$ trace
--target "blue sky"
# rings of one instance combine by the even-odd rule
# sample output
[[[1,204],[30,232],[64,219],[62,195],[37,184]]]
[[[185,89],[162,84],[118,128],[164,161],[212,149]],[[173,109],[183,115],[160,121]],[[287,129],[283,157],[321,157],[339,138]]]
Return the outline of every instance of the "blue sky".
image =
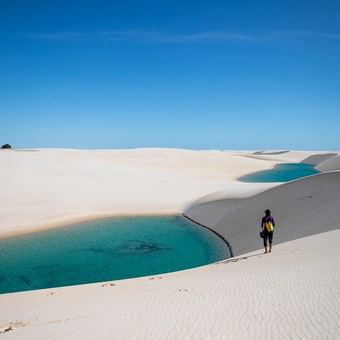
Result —
[[[255,149],[340,150],[340,1],[250,1],[244,0],[222,1],[73,1],[13,1],[0,2],[0,144],[10,143],[14,148],[56,147],[69,148],[113,149],[145,147],[167,147],[197,149]]]

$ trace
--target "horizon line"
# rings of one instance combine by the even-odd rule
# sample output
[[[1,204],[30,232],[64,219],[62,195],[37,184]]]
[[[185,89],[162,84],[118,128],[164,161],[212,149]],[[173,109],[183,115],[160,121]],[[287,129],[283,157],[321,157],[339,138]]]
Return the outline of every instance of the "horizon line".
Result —
[[[267,43],[279,40],[296,39],[309,39],[316,38],[337,40],[340,39],[340,34],[314,32],[312,31],[273,31],[261,34],[255,35],[248,34],[230,31],[210,31],[187,34],[166,34],[154,31],[138,30],[109,31],[89,32],[74,32],[62,31],[60,32],[27,34],[25,38],[36,40],[104,40],[116,42],[162,43],[194,43],[233,42]]]

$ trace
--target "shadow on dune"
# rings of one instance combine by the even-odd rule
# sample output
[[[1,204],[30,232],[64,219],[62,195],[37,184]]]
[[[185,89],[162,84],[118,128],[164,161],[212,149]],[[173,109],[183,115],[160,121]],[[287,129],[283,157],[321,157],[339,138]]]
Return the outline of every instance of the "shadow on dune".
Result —
[[[306,158],[299,163],[308,164],[318,165],[338,155],[336,154],[338,153],[329,153],[325,154],[320,154],[312,155]]]
[[[253,155],[277,155],[287,153],[290,151],[280,151],[272,152],[260,151],[256,151],[258,152],[254,152]]]
[[[198,223],[212,229],[228,241],[234,257],[262,248],[262,241],[259,236],[261,218],[265,209],[270,207],[277,225],[274,236],[274,245],[300,238],[340,228],[340,213],[339,204],[340,182],[340,171],[315,175],[283,184],[251,197],[240,199],[224,199],[191,205],[183,214]]]
[[[324,172],[331,171],[335,171],[340,170],[340,155],[333,157],[319,164],[316,168],[319,171]]]

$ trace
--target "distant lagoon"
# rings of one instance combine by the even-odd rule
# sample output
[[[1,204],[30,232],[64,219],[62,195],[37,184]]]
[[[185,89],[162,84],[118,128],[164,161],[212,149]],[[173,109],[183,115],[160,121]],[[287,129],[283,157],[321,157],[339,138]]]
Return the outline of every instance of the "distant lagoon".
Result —
[[[156,217],[126,217],[95,220],[35,233],[0,239],[0,252],[1,256],[0,271],[0,293],[5,293],[109,281],[153,275],[177,271],[196,267],[219,261],[230,257],[230,252],[225,242],[211,231],[197,225],[180,216],[158,216]]]
[[[240,177],[237,180],[241,182],[256,183],[281,182],[286,182],[294,180],[308,176],[313,175],[321,173],[315,169],[315,165],[310,164],[296,163],[287,163],[285,164],[277,164],[273,169],[256,172]]]

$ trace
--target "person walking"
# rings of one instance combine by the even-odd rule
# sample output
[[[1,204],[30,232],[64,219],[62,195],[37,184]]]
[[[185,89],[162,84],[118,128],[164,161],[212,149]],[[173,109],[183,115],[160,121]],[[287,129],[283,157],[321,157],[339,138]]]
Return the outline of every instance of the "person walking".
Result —
[[[273,234],[275,226],[275,222],[273,216],[271,216],[271,211],[268,209],[266,209],[265,212],[266,215],[262,218],[261,225],[262,230],[263,234],[263,238],[265,253],[267,253],[268,251],[268,247],[267,240],[269,240],[269,252],[271,252],[272,250]]]

